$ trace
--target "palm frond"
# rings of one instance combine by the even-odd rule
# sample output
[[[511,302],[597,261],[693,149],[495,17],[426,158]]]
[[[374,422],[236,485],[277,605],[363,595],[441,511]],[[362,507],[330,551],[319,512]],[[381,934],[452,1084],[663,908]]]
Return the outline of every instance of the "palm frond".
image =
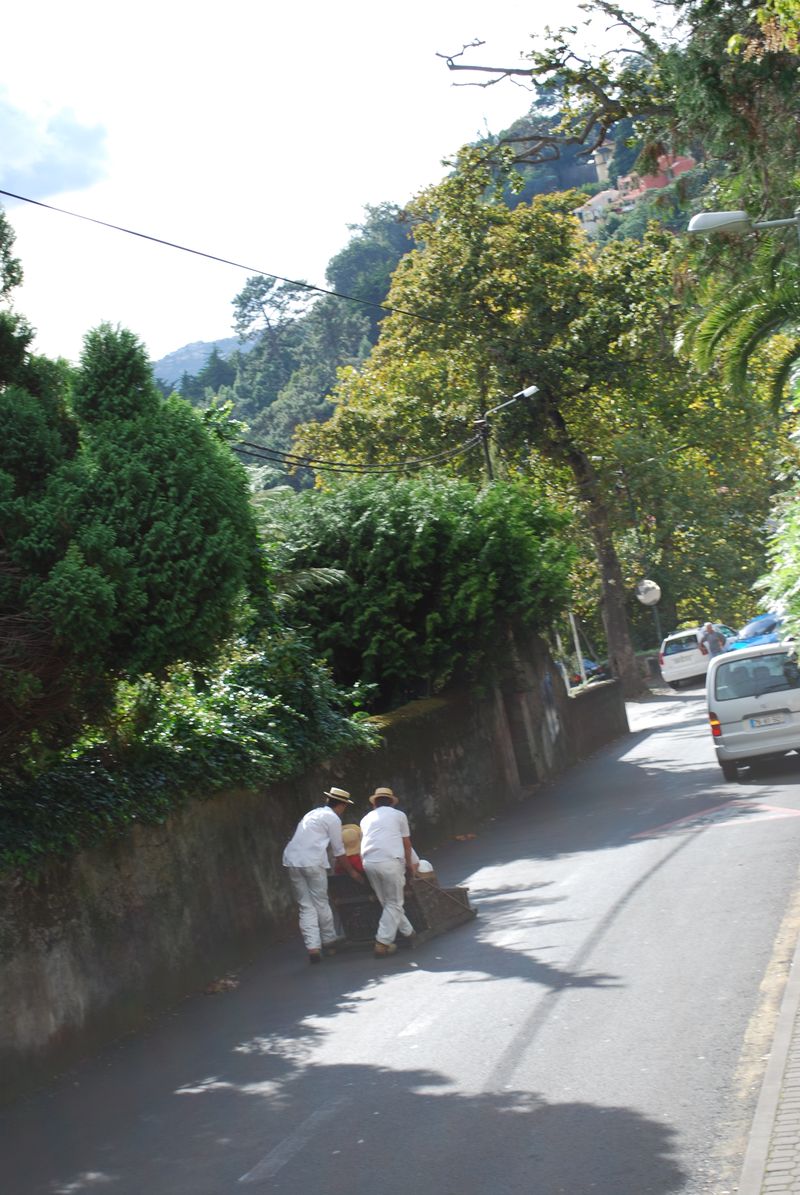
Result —
[[[337,585],[341,584],[345,581],[347,576],[346,572],[340,569],[329,567],[316,567],[298,570],[294,572],[281,575],[276,578],[276,586],[281,596],[289,600],[293,601],[304,595]]]
[[[711,305],[693,329],[692,340],[693,352],[699,366],[704,369],[710,369],[718,353],[720,345],[728,337],[739,322],[752,308],[761,296],[756,288],[749,284],[735,288],[733,292],[727,292],[723,299],[721,289],[710,301]]]
[[[699,366],[707,369],[718,359],[722,365],[724,378],[738,392],[744,387],[751,358],[757,349],[773,335],[783,330],[793,333],[800,324],[800,277],[782,275],[768,290],[760,285],[760,278],[751,279],[712,307],[699,322],[693,334],[693,351]]]
[[[787,327],[793,330],[800,320],[800,309],[796,297],[790,298],[774,296],[767,300],[754,305],[738,322],[732,329],[721,346],[719,354],[725,379],[734,390],[741,392],[744,388],[751,359],[756,350],[773,336]]]
[[[786,388],[790,381],[794,369],[800,362],[800,337],[793,340],[777,364],[770,382],[770,398],[774,411],[779,411],[784,401]]]

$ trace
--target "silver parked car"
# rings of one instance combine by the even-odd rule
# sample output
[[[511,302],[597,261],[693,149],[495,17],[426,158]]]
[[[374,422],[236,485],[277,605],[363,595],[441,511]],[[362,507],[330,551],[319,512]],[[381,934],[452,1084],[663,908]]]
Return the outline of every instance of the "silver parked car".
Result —
[[[709,721],[717,758],[726,780],[736,780],[738,767],[759,759],[778,757],[800,748],[800,666],[793,642],[783,642],[747,648],[714,657],[709,664],[706,685]]]

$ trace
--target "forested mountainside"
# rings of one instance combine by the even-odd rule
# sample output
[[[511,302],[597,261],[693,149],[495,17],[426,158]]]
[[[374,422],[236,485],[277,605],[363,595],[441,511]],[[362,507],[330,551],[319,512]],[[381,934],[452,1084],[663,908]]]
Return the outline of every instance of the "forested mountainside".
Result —
[[[184,375],[193,376],[200,374],[212,353],[216,351],[222,358],[227,358],[242,347],[237,337],[233,336],[212,341],[196,341],[182,347],[151,363],[155,379],[166,387],[172,388],[178,384]]]
[[[333,410],[329,398],[342,366],[359,366],[376,343],[392,275],[402,257],[413,247],[408,214],[392,203],[366,208],[364,222],[351,228],[351,236],[345,247],[330,260],[326,272],[326,286],[353,301],[257,276],[250,278],[234,301],[236,338],[188,345],[153,364],[154,375],[165,392],[174,388],[195,405],[206,406],[213,400],[232,403],[232,415],[245,424],[250,440],[278,449],[289,450],[298,424],[326,420]],[[630,170],[639,150],[630,144],[629,129],[623,127],[608,161],[599,174],[594,159],[572,146],[557,161],[520,166],[520,189],[505,188],[506,203],[512,208],[538,194],[580,189],[589,194],[607,184],[604,180]],[[522,118],[491,141],[523,135],[536,125],[555,125],[560,118],[545,93]],[[266,471],[265,484],[286,480],[281,470]]]
[[[375,344],[393,271],[413,245],[401,209],[387,203],[366,208],[364,223],[352,227],[348,244],[328,262],[325,284],[335,295],[262,276],[251,277],[234,300],[234,329],[238,336],[208,344],[196,342],[153,364],[154,375],[164,391],[175,389],[195,405],[206,407],[212,402],[230,403],[233,417],[244,423],[252,441],[283,449],[289,448],[296,425],[326,418],[332,409],[328,399],[340,367],[361,363]],[[282,471],[276,470],[265,483],[283,479]]]

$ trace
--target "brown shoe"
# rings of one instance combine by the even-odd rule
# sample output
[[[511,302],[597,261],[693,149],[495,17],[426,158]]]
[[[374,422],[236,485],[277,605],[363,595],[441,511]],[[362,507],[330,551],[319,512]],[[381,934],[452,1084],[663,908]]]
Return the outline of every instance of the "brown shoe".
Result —
[[[322,943],[322,952],[324,956],[332,956],[336,954],[338,950],[347,944],[347,938],[343,935]]]
[[[309,950],[308,953],[308,959],[310,964],[319,964],[322,959],[321,950]]]
[[[377,957],[385,957],[394,954],[397,950],[397,946],[394,944],[386,944],[376,941],[374,948],[374,955]]]

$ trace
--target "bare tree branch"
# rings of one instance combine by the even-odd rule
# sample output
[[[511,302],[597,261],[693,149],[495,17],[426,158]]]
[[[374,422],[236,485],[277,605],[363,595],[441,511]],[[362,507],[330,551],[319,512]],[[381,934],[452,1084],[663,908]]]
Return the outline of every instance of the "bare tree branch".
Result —
[[[636,19],[634,15],[623,10],[617,5],[606,0],[591,0],[591,3],[587,5],[587,9],[595,8],[609,16],[613,17],[616,22],[629,30],[647,48],[651,55],[658,56],[661,51],[659,45],[650,34],[650,30],[654,27],[652,22],[645,21],[644,28],[640,28],[634,23]]]
[[[436,55],[445,58],[449,69],[453,71],[473,71],[497,74],[506,77],[517,75],[530,77],[532,73],[532,67],[520,68],[510,68],[476,65],[460,64],[456,63],[450,58],[444,55]]]

